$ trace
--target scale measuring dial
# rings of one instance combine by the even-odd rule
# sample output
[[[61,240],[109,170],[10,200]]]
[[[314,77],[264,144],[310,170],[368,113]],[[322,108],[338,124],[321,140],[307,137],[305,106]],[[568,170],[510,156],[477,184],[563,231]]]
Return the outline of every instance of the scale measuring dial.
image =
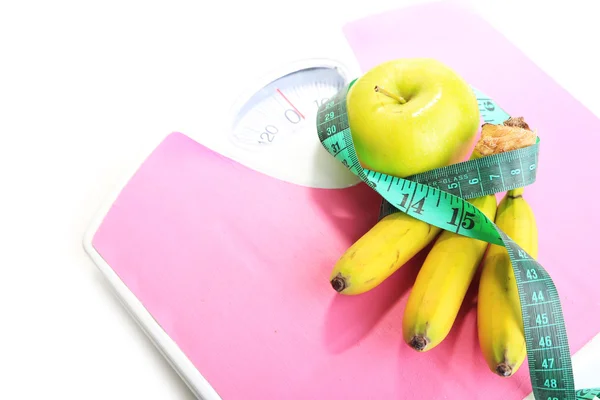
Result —
[[[316,118],[318,107],[329,100],[349,83],[349,75],[343,65],[332,62],[307,61],[301,65],[296,64],[287,68],[285,72],[249,91],[250,95],[242,97],[241,105],[235,108],[230,134],[230,138],[237,150],[236,158],[246,165],[276,178],[300,185],[321,188],[339,188],[351,186],[359,182],[359,179],[336,160],[322,147],[317,135]]]

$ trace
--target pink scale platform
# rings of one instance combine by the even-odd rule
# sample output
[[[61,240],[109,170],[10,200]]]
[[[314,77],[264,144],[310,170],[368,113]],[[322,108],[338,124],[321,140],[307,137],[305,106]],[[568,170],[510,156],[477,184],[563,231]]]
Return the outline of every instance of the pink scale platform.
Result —
[[[510,380],[490,374],[479,350],[476,334],[476,291],[471,290],[449,337],[439,347],[419,355],[402,342],[401,323],[405,302],[424,255],[419,255],[375,290],[357,297],[338,296],[327,283],[332,266],[345,249],[376,223],[380,197],[363,184],[345,189],[315,189],[280,181],[255,171],[210,150],[182,133],[172,133],[164,139],[133,175],[88,234],[86,246],[134,316],[199,398],[241,400],[326,399],[459,399],[520,400],[531,392],[527,364]],[[539,179],[525,191],[539,221],[539,260],[553,278],[561,298],[572,354],[600,331],[600,318],[590,319],[590,307],[599,305],[594,295],[600,275],[595,253],[595,233],[599,217],[592,213],[597,189],[586,185],[596,180],[596,171],[587,163],[597,159],[595,149],[600,148],[600,121],[507,40],[477,16],[449,5],[440,4],[403,9],[352,22],[343,31],[363,71],[390,58],[425,56],[438,58],[458,70],[471,84],[487,93],[513,115],[523,115],[541,138]]]

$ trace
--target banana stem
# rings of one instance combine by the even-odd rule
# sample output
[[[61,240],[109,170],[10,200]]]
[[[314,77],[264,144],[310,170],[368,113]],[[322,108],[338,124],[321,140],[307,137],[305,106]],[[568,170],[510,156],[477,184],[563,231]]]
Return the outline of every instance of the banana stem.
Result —
[[[331,285],[336,292],[341,292],[347,287],[347,283],[343,276],[340,275],[342,274],[338,274],[330,281]]]
[[[422,335],[415,335],[411,340],[409,346],[418,351],[422,351],[426,349],[430,342],[429,339]]]
[[[504,362],[501,363],[497,365],[496,372],[497,374],[503,377],[508,377],[512,375],[513,370],[511,366]]]
[[[507,194],[508,197],[512,199],[523,197],[524,187],[520,187],[508,191]]]

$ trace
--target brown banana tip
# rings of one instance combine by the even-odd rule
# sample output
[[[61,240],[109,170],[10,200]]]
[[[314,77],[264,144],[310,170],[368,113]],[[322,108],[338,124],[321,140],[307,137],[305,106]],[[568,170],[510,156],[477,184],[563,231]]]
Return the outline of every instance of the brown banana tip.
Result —
[[[512,375],[512,368],[507,364],[503,362],[499,364],[498,364],[496,368],[496,373],[500,376],[504,377],[508,377]]]
[[[412,348],[418,351],[422,351],[426,348],[429,343],[429,340],[423,336],[417,335],[412,338],[409,344]]]
[[[346,282],[346,281],[342,276],[338,275],[332,279],[330,283],[333,288],[337,293],[341,292],[347,287]]]

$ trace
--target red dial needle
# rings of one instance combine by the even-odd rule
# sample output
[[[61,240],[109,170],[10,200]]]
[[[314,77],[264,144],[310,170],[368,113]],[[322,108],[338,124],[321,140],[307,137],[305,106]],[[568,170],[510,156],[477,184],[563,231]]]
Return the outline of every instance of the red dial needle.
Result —
[[[305,119],[304,115],[291,103],[287,97],[283,94],[279,88],[276,89],[276,90],[284,99],[300,116],[303,119]]]

